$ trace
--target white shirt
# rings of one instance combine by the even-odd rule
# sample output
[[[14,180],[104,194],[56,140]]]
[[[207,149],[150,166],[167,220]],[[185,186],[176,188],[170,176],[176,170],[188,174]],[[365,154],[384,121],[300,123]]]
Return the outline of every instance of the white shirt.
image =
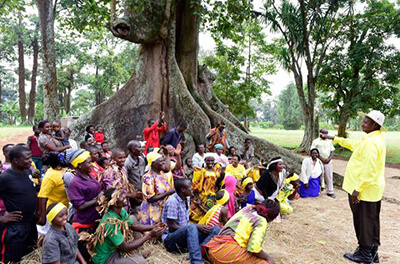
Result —
[[[228,156],[226,156],[223,154],[220,155],[216,154],[215,157],[215,163],[217,163],[221,164],[222,167],[227,167],[229,165],[229,161],[227,157]]]
[[[318,138],[312,141],[311,149],[315,149],[314,148],[318,149],[320,156],[325,159],[329,158],[331,152],[335,150],[331,140],[325,139],[327,140],[320,139],[322,138]]]
[[[72,139],[69,139],[69,143],[71,147],[71,149],[78,149],[78,146],[76,141]]]
[[[202,168],[204,164],[204,157],[202,157],[199,153],[195,153],[192,158],[193,166],[194,167]],[[203,155],[205,155],[204,153]]]
[[[316,161],[315,166],[311,157],[308,157],[303,160],[302,164],[302,168],[300,177],[300,181],[306,184],[309,182],[309,178],[311,177],[313,178],[317,178],[322,175],[324,171],[324,167],[322,161],[318,159]]]

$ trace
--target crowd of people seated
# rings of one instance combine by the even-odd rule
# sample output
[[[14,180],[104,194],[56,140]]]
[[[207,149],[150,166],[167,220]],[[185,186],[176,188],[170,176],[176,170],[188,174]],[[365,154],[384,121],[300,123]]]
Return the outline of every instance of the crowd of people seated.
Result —
[[[201,263],[205,259],[212,263],[276,263],[262,248],[268,223],[292,213],[293,209],[290,201],[301,197],[318,196],[321,189],[320,180],[324,170],[317,149],[311,149],[311,157],[304,160],[301,176],[287,172],[283,158],[277,157],[263,163],[256,160],[251,140],[247,138],[238,149],[228,143],[229,135],[222,121],[205,136],[204,142],[198,142],[195,154],[188,158],[184,143],[184,135],[188,124],[182,123],[168,131],[163,111],[156,120],[148,120],[148,126],[143,131],[143,140],[132,140],[122,149],[109,149],[112,139],[107,137],[107,131],[101,126],[88,125],[83,140],[79,145],[70,136],[72,132],[58,121],[43,121],[33,127],[33,135],[29,137],[27,142],[15,145],[8,144],[3,147],[4,161],[1,165],[0,184],[0,263],[17,262],[34,249],[38,238],[42,241],[42,263],[93,263],[97,264],[132,263],[147,263],[145,257],[138,254],[137,250],[145,243],[161,242],[168,252],[189,252],[187,263]]]

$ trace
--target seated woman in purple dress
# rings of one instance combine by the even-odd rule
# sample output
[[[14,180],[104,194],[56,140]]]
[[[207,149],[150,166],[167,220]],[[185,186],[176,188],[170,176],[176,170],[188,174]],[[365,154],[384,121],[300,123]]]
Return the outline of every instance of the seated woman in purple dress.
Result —
[[[321,177],[324,173],[324,167],[322,162],[319,158],[319,151],[316,149],[312,149],[310,152],[310,157],[304,159],[302,163],[302,169],[300,177],[300,187],[298,193],[302,198],[309,197],[315,197],[319,196],[320,188],[324,188],[324,183],[321,179]],[[322,186],[320,185],[322,181]]]

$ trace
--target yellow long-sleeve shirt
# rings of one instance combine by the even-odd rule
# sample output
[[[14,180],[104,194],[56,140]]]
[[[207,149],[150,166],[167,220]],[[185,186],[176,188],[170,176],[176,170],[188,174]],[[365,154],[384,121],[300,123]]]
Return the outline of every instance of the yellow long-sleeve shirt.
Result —
[[[367,134],[360,140],[353,140],[335,137],[333,142],[337,143],[353,152],[348,163],[345,174],[343,185],[343,189],[350,194],[355,190],[360,193],[360,200],[364,201],[373,202],[381,200],[382,198],[385,185],[385,179],[384,175],[385,171],[386,149],[386,144],[381,131],[375,131]]]

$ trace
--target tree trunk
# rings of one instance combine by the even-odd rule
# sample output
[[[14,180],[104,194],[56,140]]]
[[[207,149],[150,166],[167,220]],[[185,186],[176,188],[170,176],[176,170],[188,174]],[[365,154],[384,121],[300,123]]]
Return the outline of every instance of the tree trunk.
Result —
[[[31,88],[29,96],[28,120],[28,122],[32,124],[34,119],[35,113],[36,93],[37,78],[38,60],[39,48],[38,39],[35,37],[32,42],[33,56],[32,76],[31,77]]]
[[[95,90],[95,104],[96,106],[100,104],[101,103],[100,100],[100,95],[98,79],[98,67],[96,64],[95,73],[95,86],[96,86],[94,90]]]
[[[75,137],[84,135],[84,126],[90,123],[96,125],[101,124],[113,140],[112,144],[124,148],[129,141],[141,135],[148,119],[156,119],[160,111],[165,111],[168,127],[172,128],[181,122],[185,122],[189,125],[185,135],[185,146],[190,150],[187,155],[193,154],[196,143],[204,143],[206,135],[211,127],[221,121],[225,121],[230,144],[237,147],[242,146],[246,137],[251,138],[258,158],[262,160],[267,160],[274,156],[282,156],[289,169],[299,172],[302,159],[286,150],[259,138],[248,135],[238,120],[223,105],[215,95],[212,89],[213,76],[205,66],[198,66],[197,58],[198,46],[199,18],[193,14],[193,10],[199,2],[195,3],[189,0],[176,1],[168,0],[154,0],[145,2],[144,12],[139,13],[127,8],[124,17],[113,22],[111,29],[115,36],[137,43],[141,43],[137,66],[129,81],[113,96],[103,103],[95,107],[92,112],[80,118],[74,125]]]
[[[338,132],[338,136],[346,138],[347,137],[346,134],[347,123],[349,119],[350,115],[350,112],[344,107],[343,106],[340,110],[339,121]]]
[[[0,78],[0,104],[1,106],[3,102],[2,101],[2,81]],[[0,106],[0,120],[2,120],[2,109]]]
[[[39,13],[41,40],[42,48],[43,86],[44,115],[44,119],[53,120],[58,120],[60,116],[59,109],[56,68],[55,57],[54,27],[55,15],[55,7],[52,0],[36,0]]]
[[[248,131],[250,127],[249,121],[249,118],[248,117],[244,117],[244,126]]]
[[[299,147],[299,152],[309,152],[311,145],[313,140],[318,137],[319,133],[319,120],[317,112],[315,108],[315,83],[310,76],[307,76],[308,91],[307,92],[307,100],[304,93],[304,87],[303,82],[301,76],[297,75],[297,72],[293,71],[295,75],[295,79],[297,91],[299,96],[300,104],[302,108],[304,123],[305,127],[302,141]]]
[[[19,26],[17,36],[18,34],[18,44],[17,42],[18,50],[18,66],[19,88],[18,90],[19,94],[19,106],[21,118],[22,123],[25,123],[27,114],[26,109],[26,103],[25,82],[25,77],[24,56],[24,50],[23,35],[22,30],[21,19],[19,19]]]

